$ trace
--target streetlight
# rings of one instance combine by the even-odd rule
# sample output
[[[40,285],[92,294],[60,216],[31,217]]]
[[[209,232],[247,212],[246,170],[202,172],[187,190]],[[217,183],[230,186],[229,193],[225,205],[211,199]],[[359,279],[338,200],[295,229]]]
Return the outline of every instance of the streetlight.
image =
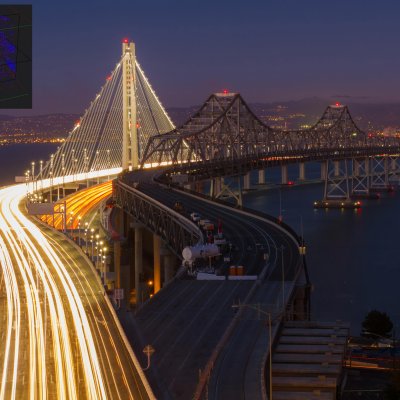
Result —
[[[106,281],[106,255],[107,247],[104,247],[103,250],[103,267],[104,273],[103,271],[104,277],[104,284]]]
[[[102,249],[103,241],[100,241],[98,242],[99,244],[98,248],[99,246],[100,256],[100,262],[97,254],[97,261],[96,266],[97,264],[97,269],[101,270],[102,251],[103,251]],[[97,239],[99,236],[100,235],[97,235]]]
[[[39,169],[40,173],[41,185],[40,184],[41,188],[41,192],[43,192],[43,173],[42,175],[43,169],[43,160],[40,160],[40,171]]]
[[[73,236],[73,231],[72,233],[73,229],[73,211],[70,211],[70,227],[71,239]]]
[[[78,243],[80,247],[81,245],[81,231],[80,226],[81,220],[81,216],[78,216]]]
[[[88,254],[88,246],[87,233],[88,231],[86,227],[85,230],[85,240],[86,250],[86,254]]]
[[[258,313],[258,319],[260,319],[260,313],[264,314],[268,316],[268,320],[269,342],[269,400],[272,400],[272,339],[271,318],[271,313],[267,312],[268,311],[261,310],[261,305],[259,304],[252,304],[240,303],[238,304],[234,304],[233,303],[232,308],[236,308],[247,307],[251,309],[256,310]]]
[[[35,162],[33,162],[31,163],[32,167],[32,192],[36,191],[35,190]],[[37,186],[36,189],[37,191]]]
[[[94,246],[93,233],[91,236],[91,259],[93,263],[94,260]]]

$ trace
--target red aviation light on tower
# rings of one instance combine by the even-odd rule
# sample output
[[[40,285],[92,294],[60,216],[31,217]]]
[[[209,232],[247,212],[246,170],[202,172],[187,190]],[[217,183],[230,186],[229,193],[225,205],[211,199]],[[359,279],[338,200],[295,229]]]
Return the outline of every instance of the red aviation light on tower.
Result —
[[[223,91],[223,95],[224,93],[225,95],[230,93],[229,92],[227,89],[224,89]]]
[[[338,102],[336,102],[335,105],[336,106],[338,107],[342,105]]]
[[[106,80],[109,81],[111,80],[111,75],[110,75],[106,77]]]
[[[122,41],[122,43],[126,43],[127,44],[128,43],[128,39],[126,38],[125,37]]]

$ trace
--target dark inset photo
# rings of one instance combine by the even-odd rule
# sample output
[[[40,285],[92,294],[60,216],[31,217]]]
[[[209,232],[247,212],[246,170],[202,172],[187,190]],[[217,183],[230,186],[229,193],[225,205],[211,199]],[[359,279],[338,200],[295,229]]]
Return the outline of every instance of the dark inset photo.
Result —
[[[0,5],[0,109],[27,109],[32,108],[32,5]]]

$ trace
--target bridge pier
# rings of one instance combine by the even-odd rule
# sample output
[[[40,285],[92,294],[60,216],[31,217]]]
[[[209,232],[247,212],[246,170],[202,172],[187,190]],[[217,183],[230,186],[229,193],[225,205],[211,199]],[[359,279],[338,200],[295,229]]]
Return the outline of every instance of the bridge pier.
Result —
[[[218,197],[222,190],[222,183],[223,185],[222,179],[224,178],[218,177],[211,179],[210,192],[210,197],[214,198]]]
[[[360,161],[356,159],[353,159],[353,175],[358,176],[360,176]]]
[[[372,198],[369,190],[370,188],[369,163],[369,157],[364,159],[353,159],[352,162],[353,172],[352,170],[351,179],[352,186],[351,193],[352,197],[363,197]]]
[[[142,299],[141,294],[142,294],[141,285],[140,279],[143,271],[143,251],[142,247],[143,241],[143,228],[140,224],[135,224],[134,231],[134,260],[135,282],[135,291],[136,305],[140,304]]]
[[[371,170],[371,184],[370,186],[371,190],[376,191],[382,190],[385,191],[390,191],[391,189],[388,178],[389,176],[388,161],[388,157],[372,157],[371,160],[371,166],[370,164]]]
[[[174,256],[168,251],[166,252],[168,253],[163,256],[164,266],[164,285],[173,279],[174,275]]]
[[[327,176],[327,161],[325,161],[321,163],[321,170],[320,168],[321,172],[321,180],[324,181],[326,180]]]
[[[325,164],[327,169],[325,177],[324,194],[323,201],[314,201],[314,208],[350,208],[352,209],[360,207],[360,201],[353,202],[350,198],[350,191],[348,169],[348,160],[344,159],[341,164],[339,160],[327,160]]]
[[[306,177],[305,168],[305,164],[306,163],[302,162],[300,163],[299,164],[299,180],[301,181],[305,181]]]
[[[393,172],[397,170],[397,157],[391,157],[390,162],[391,160],[390,167],[391,171]]]
[[[333,160],[334,168],[334,176],[336,177],[340,176],[340,162],[339,160],[335,160],[334,162]]]
[[[281,183],[283,184],[287,184],[288,182],[288,166],[286,165],[282,165],[281,168]]]
[[[258,184],[265,184],[265,170],[263,169],[258,171]]]
[[[249,171],[246,175],[245,173],[243,180],[244,178],[243,189],[246,190],[250,190],[251,185],[250,178],[250,173]]]
[[[198,182],[195,182],[195,188],[194,190],[199,193],[203,193],[204,191],[204,182],[202,181]]]
[[[158,292],[161,288],[161,238],[157,235],[153,234],[153,256],[154,278],[154,294]]]

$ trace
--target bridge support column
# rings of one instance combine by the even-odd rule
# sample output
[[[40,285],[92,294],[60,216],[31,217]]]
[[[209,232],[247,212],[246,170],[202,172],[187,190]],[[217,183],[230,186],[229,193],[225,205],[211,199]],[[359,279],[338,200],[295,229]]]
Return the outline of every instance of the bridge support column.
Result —
[[[395,158],[391,158],[391,171],[396,171],[397,167],[397,157],[393,157]]]
[[[161,238],[157,235],[153,235],[153,256],[154,262],[153,260],[154,270],[154,293],[156,293],[160,290],[161,286],[161,259],[160,254]]]
[[[195,184],[195,188],[194,190],[199,193],[203,193],[204,189],[204,182],[200,181],[202,182],[196,182]]]
[[[334,176],[337,177],[340,175],[340,161],[336,160],[334,162],[333,160],[334,168]]]
[[[302,161],[299,165],[299,179],[300,181],[304,181],[306,178],[305,167],[305,163],[303,162]]]
[[[288,182],[288,166],[286,165],[282,165],[281,168],[281,183],[283,184],[287,184]]]
[[[113,253],[114,255],[114,259],[115,279],[115,288],[120,288],[121,286],[121,243],[118,241],[114,241],[113,247],[114,249]]]
[[[139,305],[141,302],[141,284],[140,279],[142,274],[143,266],[142,242],[143,240],[143,231],[141,226],[136,225],[134,229],[134,257],[135,279],[135,291],[136,305]]]
[[[325,181],[325,180],[327,176],[327,162],[322,162],[321,165],[321,180]]]
[[[244,176],[244,185],[243,189],[246,190],[250,190],[250,185],[251,187],[250,180],[250,172],[249,172],[245,175]]]
[[[258,183],[261,184],[265,184],[265,170],[263,169],[258,171]]]
[[[213,178],[211,181],[210,190],[210,197],[214,198],[219,196],[218,195],[221,193],[222,188],[222,184],[221,179],[223,178],[218,177],[217,178]]]
[[[354,159],[353,162],[353,175],[358,176],[360,176],[360,161],[356,159]]]
[[[171,253],[167,252],[169,253],[164,256],[164,285],[173,279],[174,275],[174,257]]]

